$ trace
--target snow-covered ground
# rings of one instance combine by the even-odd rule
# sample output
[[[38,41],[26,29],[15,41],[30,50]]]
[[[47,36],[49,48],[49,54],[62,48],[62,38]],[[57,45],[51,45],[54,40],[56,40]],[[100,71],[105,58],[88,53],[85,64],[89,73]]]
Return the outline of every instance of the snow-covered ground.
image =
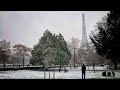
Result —
[[[0,71],[0,79],[44,79],[44,72],[42,71],[24,70],[19,70],[17,71]],[[73,68],[71,70],[69,66],[68,69],[67,67],[68,72],[61,71],[59,74],[59,71],[55,71],[55,79],[81,79],[81,73],[82,75],[81,71],[81,67]],[[106,77],[102,76],[102,72],[104,71],[95,71],[95,74],[94,71],[90,71],[86,71],[86,79],[110,79],[108,78],[113,79],[113,77]],[[107,70],[106,67],[95,67],[96,70]],[[120,71],[115,71],[116,76],[115,77],[115,78],[119,78],[120,80]],[[49,76],[49,71],[46,71],[46,77],[48,80]],[[50,77],[53,78],[53,71],[50,72]],[[91,67],[89,67],[89,70],[93,70],[93,68]],[[88,70],[88,66],[87,69]]]

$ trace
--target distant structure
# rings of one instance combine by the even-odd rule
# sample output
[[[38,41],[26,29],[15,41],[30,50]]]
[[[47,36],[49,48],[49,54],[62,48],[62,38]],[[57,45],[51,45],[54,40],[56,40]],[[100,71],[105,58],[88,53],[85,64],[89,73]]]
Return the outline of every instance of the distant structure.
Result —
[[[80,48],[78,51],[78,54],[80,63],[88,64],[87,63],[86,57],[87,55],[88,50],[89,52],[89,47],[87,37],[86,31],[85,20],[85,14],[83,12],[82,17],[82,38]]]
[[[85,14],[83,12],[82,17],[82,37],[81,44],[80,48],[84,49],[88,49],[89,45],[88,47],[88,42],[86,32],[85,19]]]

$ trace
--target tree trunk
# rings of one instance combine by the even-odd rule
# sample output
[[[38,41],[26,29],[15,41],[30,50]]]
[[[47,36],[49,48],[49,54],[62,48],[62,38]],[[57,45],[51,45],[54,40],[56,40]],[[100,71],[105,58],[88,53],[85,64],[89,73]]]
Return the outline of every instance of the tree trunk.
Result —
[[[5,57],[3,53],[3,66],[5,69]]]
[[[42,64],[42,69],[44,72],[44,64]]]
[[[112,61],[114,65],[114,69],[117,70],[117,62],[114,60],[112,60]]]
[[[5,68],[5,64],[3,64],[4,69]]]
[[[60,61],[60,66],[59,73],[61,70],[61,58]]]
[[[75,47],[74,49],[74,69],[75,67]]]
[[[23,68],[24,66],[24,55],[23,57]]]
[[[71,63],[70,65],[70,70],[71,68]]]
[[[95,63],[94,61],[93,66],[94,72],[95,70]]]

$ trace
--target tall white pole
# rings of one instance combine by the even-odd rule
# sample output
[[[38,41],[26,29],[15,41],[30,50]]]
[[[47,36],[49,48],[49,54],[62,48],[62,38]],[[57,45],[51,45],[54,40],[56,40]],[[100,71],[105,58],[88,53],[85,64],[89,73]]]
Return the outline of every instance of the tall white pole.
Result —
[[[50,69],[49,71],[49,80],[50,78]]]
[[[46,79],[46,75],[45,66],[44,64],[44,79]]]

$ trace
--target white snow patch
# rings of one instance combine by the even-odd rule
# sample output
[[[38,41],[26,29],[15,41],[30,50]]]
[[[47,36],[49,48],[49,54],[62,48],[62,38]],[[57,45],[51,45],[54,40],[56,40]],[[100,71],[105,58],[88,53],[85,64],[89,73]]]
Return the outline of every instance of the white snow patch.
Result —
[[[42,71],[24,70],[18,70],[16,71],[0,71],[0,79],[44,79],[44,72]],[[82,77],[81,67],[73,68],[73,66],[71,70],[70,67],[67,67],[68,72],[61,71],[59,74],[59,71],[55,71],[55,79],[81,79]],[[95,71],[95,74],[94,71],[90,71],[86,71],[86,79],[98,79],[102,78],[109,79],[109,78],[111,79],[114,77],[106,77],[102,76],[102,72],[104,71]],[[120,78],[120,71],[115,71],[115,75],[116,74],[115,78]],[[96,70],[108,70],[104,67],[95,67]],[[46,71],[46,78],[49,79],[49,71]],[[50,71],[50,78],[53,78],[53,71]],[[93,70],[93,67],[89,67],[89,70]],[[88,66],[87,69],[88,70]]]

